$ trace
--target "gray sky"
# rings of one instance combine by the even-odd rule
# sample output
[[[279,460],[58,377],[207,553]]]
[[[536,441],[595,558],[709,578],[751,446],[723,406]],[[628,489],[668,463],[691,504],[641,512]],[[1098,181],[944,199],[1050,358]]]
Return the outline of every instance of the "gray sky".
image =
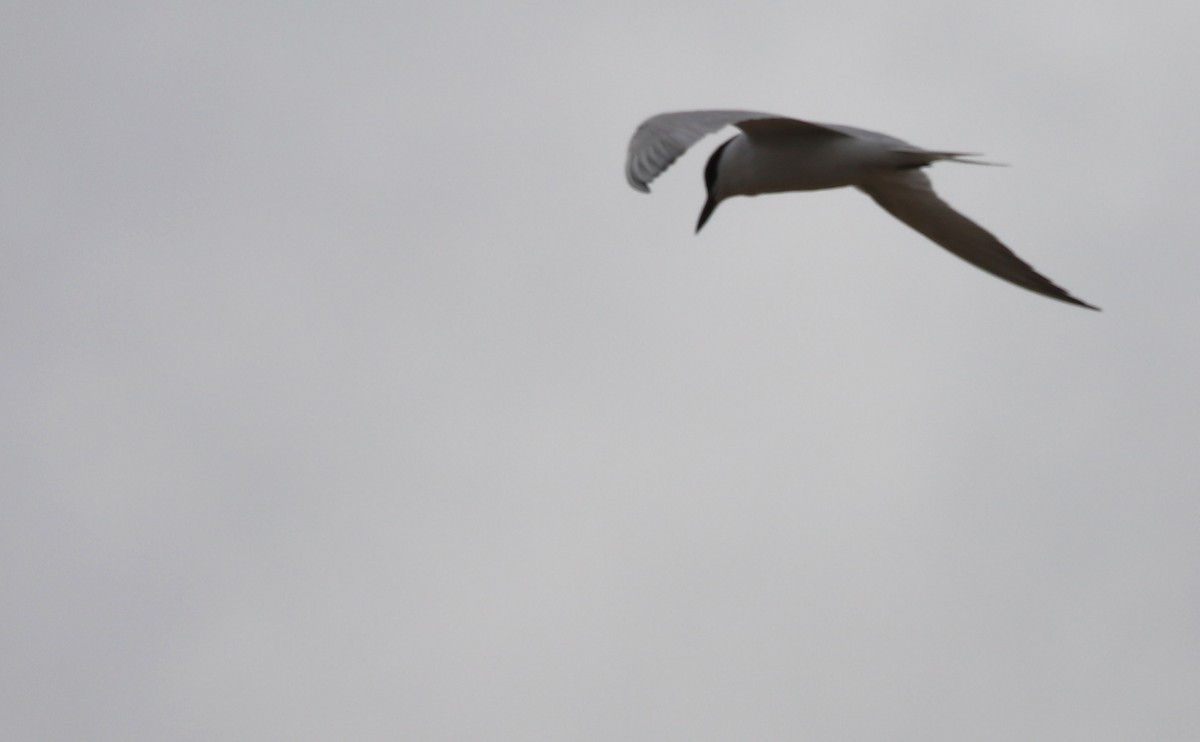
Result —
[[[1191,2],[876,2],[853,3],[206,3],[8,4],[1,13],[0,319],[4,518],[0,523],[0,738],[16,740],[1180,740],[1200,738],[1200,389],[1196,230],[1199,6]],[[1105,312],[1087,312],[1009,286],[945,254],[851,190],[736,200],[723,205],[700,237],[692,235],[711,138],[678,162],[645,197],[624,184],[623,147],[641,119],[668,109],[744,107],[879,130],[928,147],[982,152],[1011,169],[939,165],[930,172],[939,191],[1052,279]]]

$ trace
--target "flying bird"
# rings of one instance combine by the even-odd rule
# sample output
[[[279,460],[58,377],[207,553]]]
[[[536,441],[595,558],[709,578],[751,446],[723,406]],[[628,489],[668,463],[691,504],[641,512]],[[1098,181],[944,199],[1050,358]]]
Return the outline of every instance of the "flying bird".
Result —
[[[700,139],[731,124],[742,130],[713,151],[705,168],[707,196],[696,227],[698,233],[722,201],[733,196],[826,189],[851,186],[863,191],[890,214],[942,247],[979,268],[1016,285],[1054,299],[1092,309],[1099,309],[1073,296],[1034,270],[989,232],[952,208],[938,197],[922,168],[940,160],[987,165],[966,153],[927,150],[887,135],[849,126],[815,123],[767,113],[737,110],[706,110],[665,113],[646,119],[633,134],[626,159],[626,179],[634,189],[649,193],[649,184]]]

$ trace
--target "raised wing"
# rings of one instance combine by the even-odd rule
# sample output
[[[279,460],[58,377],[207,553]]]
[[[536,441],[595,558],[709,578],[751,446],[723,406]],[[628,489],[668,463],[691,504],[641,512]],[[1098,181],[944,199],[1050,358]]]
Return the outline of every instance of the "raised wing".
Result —
[[[892,215],[945,249],[976,266],[1006,281],[1051,298],[1091,309],[1099,309],[1076,298],[1037,272],[986,230],[952,208],[937,196],[928,177],[919,170],[909,169],[878,176],[858,187]]]
[[[794,135],[800,133],[819,133],[832,136],[852,136],[829,127],[767,113],[739,110],[708,110],[665,113],[649,118],[637,128],[629,144],[626,163],[626,179],[634,189],[649,193],[649,184],[700,139],[729,125],[737,125],[750,136]]]

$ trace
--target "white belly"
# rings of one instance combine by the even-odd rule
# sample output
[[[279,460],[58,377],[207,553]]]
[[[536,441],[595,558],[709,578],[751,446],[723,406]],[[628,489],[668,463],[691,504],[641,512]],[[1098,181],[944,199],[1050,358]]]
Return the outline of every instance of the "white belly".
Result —
[[[730,195],[752,195],[790,191],[817,190],[855,185],[874,172],[894,165],[886,150],[878,144],[857,139],[824,139],[790,138],[776,142],[754,141],[743,135],[732,140],[721,157],[720,176],[723,191]]]

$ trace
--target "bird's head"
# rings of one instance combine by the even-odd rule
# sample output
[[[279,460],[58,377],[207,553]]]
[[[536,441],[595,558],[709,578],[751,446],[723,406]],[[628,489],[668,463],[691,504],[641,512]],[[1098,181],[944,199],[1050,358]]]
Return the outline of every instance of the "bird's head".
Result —
[[[717,206],[726,196],[720,192],[719,183],[719,173],[721,156],[726,147],[733,139],[733,137],[720,145],[710,156],[705,168],[705,179],[707,194],[706,201],[701,211],[696,228],[697,233],[701,230],[710,217]]]

